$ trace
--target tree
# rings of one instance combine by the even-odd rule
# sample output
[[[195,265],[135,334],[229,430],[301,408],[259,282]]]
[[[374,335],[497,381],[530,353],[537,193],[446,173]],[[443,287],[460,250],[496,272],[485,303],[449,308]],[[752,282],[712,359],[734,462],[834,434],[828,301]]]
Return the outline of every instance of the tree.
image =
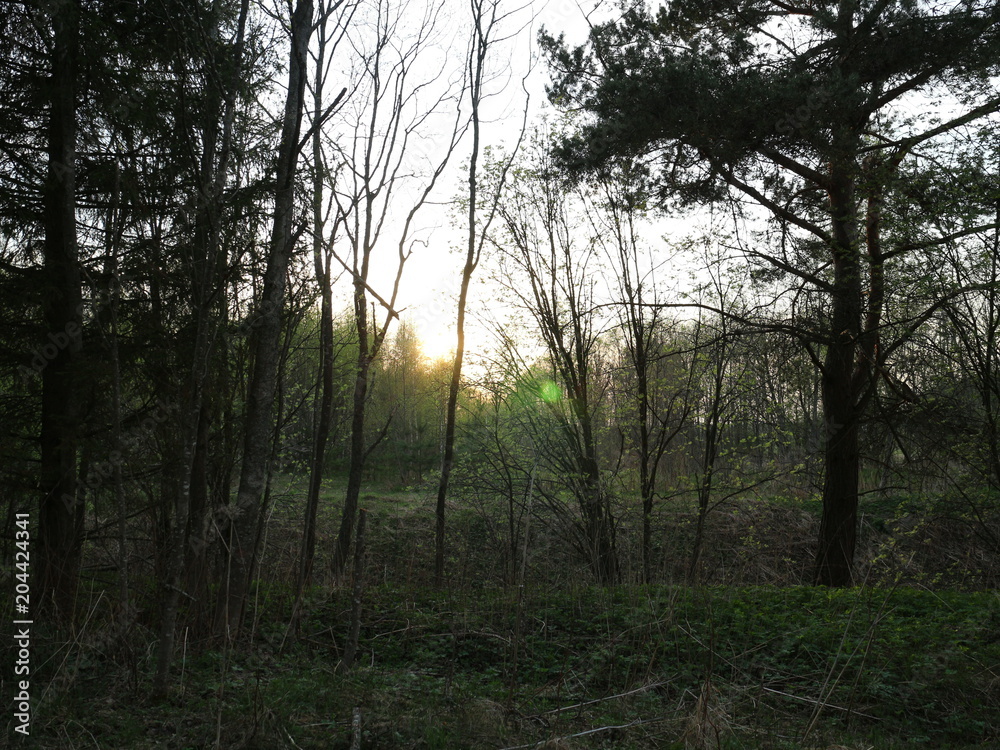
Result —
[[[192,526],[196,528],[208,514],[208,418],[213,364],[216,360],[219,329],[223,321],[226,258],[224,254],[223,230],[224,202],[233,158],[234,132],[240,79],[243,72],[249,5],[245,0],[240,5],[230,58],[219,48],[208,49],[204,63],[208,85],[205,118],[193,118],[192,130],[200,129],[202,149],[199,159],[188,165],[194,173],[195,195],[189,250],[194,263],[189,280],[194,320],[190,362],[180,389],[187,395],[179,409],[180,436],[179,458],[172,511],[167,513],[169,528],[165,556],[165,569],[162,582],[161,615],[154,694],[166,693],[172,661],[180,597],[184,585],[204,548],[203,534],[196,537],[203,545],[190,546]],[[209,15],[198,32],[217,41],[222,19]],[[187,145],[191,146],[196,139],[192,131]]]
[[[48,168],[43,192],[44,240],[44,268],[47,290],[44,314],[48,338],[57,350],[42,375],[40,502],[39,528],[40,558],[39,585],[42,602],[50,598],[61,618],[69,620],[74,612],[84,508],[77,496],[77,449],[80,414],[78,407],[78,353],[82,344],[82,299],[76,223],[76,175],[78,68],[81,5],[77,0],[63,0],[52,5],[51,78],[48,89],[50,98],[47,137]]]
[[[999,110],[1000,101],[986,80],[995,70],[1000,37],[1000,6],[988,2],[946,3],[924,8],[907,2],[844,0],[806,4],[759,0],[737,0],[708,4],[684,0],[652,14],[639,6],[627,8],[621,20],[594,26],[587,46],[569,50],[560,38],[542,37],[557,79],[550,93],[554,102],[588,112],[591,119],[559,147],[562,165],[581,173],[616,156],[658,156],[654,178],[662,200],[718,200],[726,196],[763,208],[783,238],[777,249],[753,249],[751,256],[825,297],[824,319],[819,329],[776,325],[801,341],[821,374],[825,425],[823,509],[814,574],[815,583],[840,586],[852,583],[857,522],[861,422],[894,353],[943,301],[937,300],[909,321],[888,321],[893,273],[905,273],[907,256],[980,229],[982,216],[942,233],[930,224],[898,224],[889,197],[917,206],[920,197],[907,194],[905,166],[946,148],[951,134]],[[958,114],[903,116],[903,108],[912,97],[959,90]],[[948,166],[930,176],[936,185],[953,179]]]
[[[888,392],[884,410],[890,450],[921,458],[929,474],[949,488],[938,508],[967,526],[989,549],[1000,551],[997,492],[1000,487],[1000,293],[1000,227],[953,243],[947,250],[945,262],[934,269],[944,282],[968,292],[952,297],[906,352],[913,364],[909,380],[920,394],[915,404],[902,404],[897,394]],[[893,469],[890,453],[883,470],[887,473]],[[995,189],[981,192],[984,199],[996,194]]]
[[[518,166],[499,209],[503,233],[490,239],[506,267],[507,290],[531,316],[540,335],[550,367],[565,390],[565,399],[557,386],[539,392],[559,425],[564,453],[554,457],[564,480],[568,483],[582,515],[585,532],[585,549],[594,577],[603,584],[613,584],[618,578],[611,499],[602,472],[597,432],[598,420],[596,412],[603,384],[597,378],[599,323],[595,310],[593,270],[599,262],[593,242],[579,239],[578,221],[544,151],[544,142],[535,142],[528,162]]]
[[[499,13],[499,0],[470,0],[472,23],[472,37],[467,60],[467,68],[472,142],[468,173],[467,220],[467,240],[465,262],[462,269],[456,317],[456,347],[447,397],[445,431],[441,469],[436,506],[435,566],[435,586],[441,586],[444,580],[445,554],[446,503],[450,477],[454,462],[454,451],[457,416],[457,404],[465,352],[465,319],[470,282],[479,262],[485,241],[485,235],[495,217],[507,172],[518,149],[524,133],[524,126],[510,157],[497,167],[497,182],[486,212],[479,226],[479,163],[481,147],[481,109],[486,94],[484,87],[488,80],[487,65],[492,47],[496,44],[497,27],[511,15]]]
[[[696,383],[693,429],[697,434],[692,443],[694,469],[692,478],[697,502],[697,517],[687,577],[690,584],[699,581],[701,559],[705,544],[706,521],[711,510],[738,495],[743,495],[772,476],[770,472],[748,471],[740,465],[738,453],[757,453],[758,463],[764,464],[759,445],[767,440],[763,424],[744,418],[742,434],[737,425],[739,408],[748,404],[752,398],[749,355],[757,331],[742,331],[734,328],[733,319],[745,316],[752,298],[743,284],[747,269],[736,269],[736,274],[726,268],[718,238],[708,238],[704,266],[711,279],[699,288],[698,319],[690,324],[688,345],[692,353],[691,374]]]
[[[353,308],[358,348],[353,393],[348,480],[332,565],[335,577],[342,577],[348,562],[365,464],[372,448],[366,440],[366,414],[372,366],[379,354],[393,320],[399,317],[396,302],[404,268],[414,245],[415,218],[425,206],[464,131],[464,116],[454,82],[444,80],[444,68],[425,65],[426,51],[443,32],[443,6],[436,1],[420,6],[404,3],[394,7],[381,0],[355,24],[364,35],[351,38],[360,71],[354,108],[344,121],[346,146],[337,153],[344,166],[334,190],[339,209],[347,218],[343,227],[350,257],[335,256],[351,277],[353,288]],[[394,240],[395,259],[389,263],[396,269],[390,293],[383,295],[371,286],[372,266],[376,261],[376,250],[387,251],[385,245]],[[420,163],[414,152],[423,140],[429,138],[428,127],[440,124],[444,107],[458,101],[440,149]],[[369,307],[369,299],[375,299],[384,311],[380,321]]]
[[[690,390],[695,367],[677,368],[679,357],[672,356],[670,323],[663,314],[664,308],[657,304],[659,297],[655,279],[656,264],[650,259],[649,267],[645,267],[640,238],[643,209],[647,198],[636,175],[623,165],[614,165],[595,180],[596,203],[586,211],[595,239],[603,247],[615,279],[614,304],[623,338],[625,376],[620,379],[630,405],[619,417],[619,429],[627,434],[638,465],[638,486],[642,512],[641,552],[643,582],[652,580],[652,516],[656,501],[660,465],[665,453],[684,426],[691,409]]]
[[[307,74],[307,52],[313,29],[313,4],[311,0],[298,0],[290,19],[289,77],[276,163],[273,221],[263,288],[259,302],[259,320],[253,335],[253,370],[248,387],[240,483],[226,541],[227,553],[226,571],[219,595],[218,628],[228,637],[235,637],[239,631],[258,547],[258,518],[265,487],[271,447],[273,404],[276,390],[287,270],[294,247],[293,215],[297,162],[301,146],[300,133],[305,104],[305,89]]]
[[[333,416],[334,384],[334,330],[332,293],[333,253],[332,249],[340,224],[345,217],[339,212],[335,215],[329,237],[326,232],[329,209],[324,206],[324,191],[330,170],[324,153],[322,124],[327,114],[324,98],[324,87],[336,49],[346,30],[349,18],[328,33],[327,28],[331,14],[340,4],[328,4],[320,0],[313,96],[312,156],[313,160],[313,234],[312,238],[315,275],[321,298],[320,321],[319,403],[315,429],[298,580],[298,597],[310,582],[315,548],[315,528],[327,446]]]

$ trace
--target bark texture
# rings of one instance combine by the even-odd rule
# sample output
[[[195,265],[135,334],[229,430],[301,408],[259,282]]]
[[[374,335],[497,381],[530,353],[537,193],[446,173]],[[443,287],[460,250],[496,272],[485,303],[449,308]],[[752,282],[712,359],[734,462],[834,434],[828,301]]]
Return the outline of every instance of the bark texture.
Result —
[[[273,405],[277,384],[287,268],[293,247],[292,231],[295,177],[305,97],[308,46],[312,28],[313,6],[311,0],[299,0],[292,15],[288,86],[278,153],[273,223],[263,287],[252,346],[253,366],[247,399],[240,481],[236,502],[231,508],[229,525],[225,541],[227,546],[227,565],[220,593],[216,630],[230,638],[237,635],[241,624],[258,544],[258,521],[268,476],[273,430]]]
[[[38,589],[42,602],[53,606],[58,618],[69,623],[74,613],[80,560],[80,543],[84,517],[84,504],[78,494],[77,459],[79,418],[77,362],[82,342],[81,314],[82,304],[76,223],[76,113],[77,69],[80,28],[80,7],[77,0],[60,0],[52,5],[53,40],[48,131],[48,167],[44,191],[44,273],[46,284],[43,307],[46,336],[40,347],[48,363],[42,372],[42,405],[40,439],[40,492]]]

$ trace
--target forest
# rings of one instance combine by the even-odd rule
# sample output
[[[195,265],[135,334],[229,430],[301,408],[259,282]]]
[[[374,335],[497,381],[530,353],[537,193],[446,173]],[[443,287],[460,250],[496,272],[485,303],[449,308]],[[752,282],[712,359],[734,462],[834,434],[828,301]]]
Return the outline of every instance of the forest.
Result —
[[[12,747],[187,748],[968,748],[1000,746],[1000,1],[986,0],[617,0],[592,4],[473,0],[9,0],[0,14],[0,578],[11,637],[3,660],[4,738]]]

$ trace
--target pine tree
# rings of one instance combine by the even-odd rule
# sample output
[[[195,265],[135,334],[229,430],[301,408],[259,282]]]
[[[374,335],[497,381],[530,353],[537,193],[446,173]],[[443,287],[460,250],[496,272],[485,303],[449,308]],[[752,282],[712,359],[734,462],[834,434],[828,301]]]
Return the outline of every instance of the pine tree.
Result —
[[[573,49],[543,33],[542,39],[556,78],[549,94],[554,103],[584,112],[584,125],[557,148],[562,165],[575,174],[601,169],[614,155],[650,161],[654,185],[663,203],[749,199],[767,210],[784,239],[779,249],[755,250],[755,257],[825,298],[825,321],[821,330],[793,327],[788,331],[803,343],[821,374],[825,423],[823,509],[814,578],[817,584],[841,586],[852,583],[859,493],[859,427],[891,355],[933,311],[933,303],[891,341],[885,333],[893,274],[906,256],[975,229],[966,225],[950,233],[931,227],[898,227],[886,210],[887,200],[900,197],[905,164],[945,141],[952,133],[1000,109],[1000,101],[986,79],[995,74],[1000,46],[1000,5],[994,2],[939,3],[929,7],[903,1],[853,0],[802,3],[755,0],[677,1],[652,14],[640,6],[626,8],[620,20],[593,27],[587,45]],[[958,112],[938,121],[921,114],[902,120],[907,99],[921,95],[944,95],[953,89]],[[943,171],[936,178],[945,182],[954,178]]]

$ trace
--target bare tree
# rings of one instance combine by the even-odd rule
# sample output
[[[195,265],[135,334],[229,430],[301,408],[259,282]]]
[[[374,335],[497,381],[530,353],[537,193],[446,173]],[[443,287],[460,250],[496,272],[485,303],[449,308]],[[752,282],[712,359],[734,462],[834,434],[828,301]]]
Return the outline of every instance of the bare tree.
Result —
[[[1000,552],[1000,505],[997,501],[997,489],[1000,485],[1000,228],[967,237],[948,248],[946,263],[935,268],[943,281],[966,291],[950,300],[930,327],[916,341],[909,356],[914,366],[908,375],[920,397],[904,399],[890,387],[883,399],[884,423],[889,427],[889,455],[883,468],[886,473],[894,469],[891,455],[898,450],[908,457],[920,454],[934,477],[946,481],[952,501],[941,506],[941,510],[962,521],[989,548]],[[1000,221],[1000,201],[995,207]]]
[[[479,263],[485,241],[485,235],[495,218],[507,172],[520,145],[525,129],[523,122],[519,137],[508,159],[497,166],[497,181],[483,219],[479,219],[479,163],[481,147],[481,108],[485,96],[484,85],[487,81],[487,68],[491,50],[501,39],[497,39],[498,28],[512,13],[499,13],[500,0],[470,0],[472,23],[472,36],[467,62],[468,85],[472,139],[468,176],[467,241],[465,262],[462,270],[456,318],[456,346],[448,392],[443,453],[436,508],[435,567],[435,585],[440,587],[444,583],[445,558],[446,503],[450,478],[454,462],[454,449],[457,414],[457,403],[465,351],[465,330],[466,308],[471,278]],[[524,110],[525,122],[527,115],[527,103]]]
[[[444,3],[403,3],[393,6],[382,0],[358,20],[359,36],[349,36],[360,63],[355,105],[346,124],[345,140],[349,145],[338,153],[344,166],[334,190],[340,211],[349,217],[343,225],[349,257],[335,256],[351,277],[353,288],[353,307],[358,349],[352,403],[348,484],[332,564],[335,577],[342,576],[348,561],[365,463],[373,445],[366,440],[366,411],[372,366],[398,313],[396,302],[405,265],[413,250],[416,216],[427,203],[464,130],[460,95],[455,82],[445,80],[445,61],[433,67],[426,62],[426,52],[441,39],[446,21]],[[373,263],[396,267],[390,293],[382,296],[370,284]],[[431,127],[440,127],[441,118],[451,122],[443,142],[438,138],[434,154],[425,154],[421,165],[416,150],[428,143]],[[375,260],[375,253],[391,241],[395,246],[394,261]],[[384,310],[379,317],[369,308],[372,299]],[[442,111],[454,103],[453,121]]]
[[[326,233],[330,209],[324,206],[324,189],[329,179],[330,168],[324,151],[322,123],[329,114],[324,98],[324,87],[337,46],[345,34],[356,6],[328,31],[332,13],[342,4],[320,0],[315,65],[316,72],[312,88],[313,100],[312,154],[313,168],[312,202],[313,228],[312,238],[314,271],[321,299],[320,324],[319,403],[315,428],[298,579],[298,598],[310,582],[315,548],[316,517],[318,509],[327,446],[332,420],[334,389],[334,334],[332,289],[333,260],[332,247],[341,223],[346,217],[339,211],[335,214],[328,237]]]
[[[699,454],[696,459],[695,485],[697,501],[697,518],[687,576],[689,583],[697,583],[705,535],[705,523],[711,508],[714,487],[717,482],[716,473],[727,425],[731,418],[734,404],[739,395],[741,375],[733,353],[738,340],[729,317],[736,313],[733,291],[723,277],[723,272],[718,263],[709,265],[712,277],[706,288],[707,297],[718,313],[708,313],[699,309],[699,319],[694,323],[690,347],[693,353],[691,370],[701,381],[702,398],[698,416],[701,437]]]
[[[578,240],[574,220],[563,186],[556,180],[540,143],[534,143],[532,161],[520,168],[499,208],[504,234],[491,238],[505,266],[507,288],[533,318],[552,367],[566,391],[565,400],[558,393],[541,394],[558,421],[566,452],[561,458],[561,475],[569,482],[583,518],[586,549],[592,571],[600,583],[615,583],[618,573],[610,498],[601,474],[595,411],[599,389],[595,376],[599,324],[594,309],[594,268],[599,262],[592,242]]]
[[[656,501],[659,470],[664,454],[685,425],[692,406],[690,396],[694,368],[684,366],[679,355],[670,351],[670,321],[666,319],[655,277],[658,264],[651,262],[645,267],[640,238],[642,207],[646,200],[638,180],[625,167],[600,175],[595,181],[595,198],[586,213],[596,239],[603,248],[615,278],[614,305],[622,333],[627,372],[622,383],[635,414],[625,415],[619,429],[626,433],[637,463],[640,501],[642,508],[641,554],[643,582],[651,582],[652,516]]]

